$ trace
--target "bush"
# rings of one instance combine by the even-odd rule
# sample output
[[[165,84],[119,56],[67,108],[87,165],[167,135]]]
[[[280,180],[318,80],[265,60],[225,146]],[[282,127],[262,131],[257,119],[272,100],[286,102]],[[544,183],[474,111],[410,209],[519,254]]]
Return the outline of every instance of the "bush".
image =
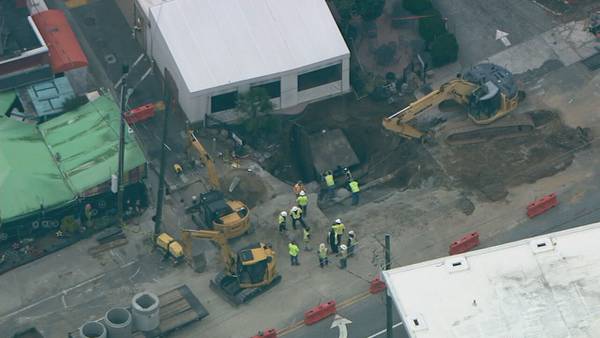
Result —
[[[395,42],[389,42],[389,43],[382,45],[375,50],[375,55],[377,64],[381,66],[386,66],[392,64],[395,59],[395,56],[397,47]]]
[[[385,0],[359,0],[355,2],[355,6],[358,13],[362,18],[363,20],[368,21],[372,21],[378,18],[383,12],[385,4]]]
[[[458,56],[458,49],[459,49],[457,41],[453,34],[448,33],[438,37],[431,45],[431,50],[432,62],[434,66],[438,67],[456,61]]]
[[[414,14],[419,15],[423,14],[433,8],[431,0],[403,0],[402,4],[405,9]]]
[[[429,14],[433,16],[431,16],[419,19],[419,33],[422,38],[429,43],[433,41],[438,37],[447,33],[446,29],[445,20],[441,17],[440,13],[436,11],[433,11]]]

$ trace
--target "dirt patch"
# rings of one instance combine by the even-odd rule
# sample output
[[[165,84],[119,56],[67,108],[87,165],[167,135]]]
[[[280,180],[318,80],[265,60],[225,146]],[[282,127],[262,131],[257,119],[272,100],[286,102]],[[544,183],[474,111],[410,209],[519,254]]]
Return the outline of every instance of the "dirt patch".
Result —
[[[484,143],[445,147],[444,151],[440,152],[441,160],[449,175],[459,179],[459,182],[468,188],[479,192],[492,201],[500,200],[507,195],[507,188],[525,183],[532,183],[541,178],[551,176],[568,167],[572,162],[575,152],[585,147],[588,143],[586,130],[566,127],[555,112],[543,111],[529,112],[536,126],[535,131],[529,136]]]
[[[256,173],[240,169],[231,170],[226,173],[223,178],[223,191],[228,198],[242,201],[247,204],[248,207],[251,208],[264,202],[268,199],[267,190],[263,181]],[[228,192],[232,186],[233,188],[232,192]]]

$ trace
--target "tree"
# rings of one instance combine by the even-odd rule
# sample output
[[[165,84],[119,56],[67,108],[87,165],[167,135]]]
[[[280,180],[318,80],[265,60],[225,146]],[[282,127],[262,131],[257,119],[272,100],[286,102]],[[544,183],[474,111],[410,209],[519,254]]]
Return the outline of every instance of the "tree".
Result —
[[[256,87],[247,92],[238,94],[236,104],[238,112],[239,111],[247,113],[252,119],[256,118],[259,113],[269,113],[273,111],[274,106],[270,99],[268,92],[264,88]]]
[[[425,41],[429,43],[433,41],[438,37],[447,33],[445,20],[441,16],[439,12],[433,11],[430,16],[419,19],[419,34]]]
[[[368,21],[372,21],[378,18],[383,12],[385,4],[385,0],[357,0],[355,3],[357,13],[361,16],[363,20]]]
[[[423,14],[433,8],[431,0],[403,0],[402,3],[404,8],[410,12],[414,14],[419,15]]]
[[[437,67],[453,62],[457,61],[459,47],[456,39],[453,34],[448,33],[438,37],[431,45],[431,53],[433,65]]]

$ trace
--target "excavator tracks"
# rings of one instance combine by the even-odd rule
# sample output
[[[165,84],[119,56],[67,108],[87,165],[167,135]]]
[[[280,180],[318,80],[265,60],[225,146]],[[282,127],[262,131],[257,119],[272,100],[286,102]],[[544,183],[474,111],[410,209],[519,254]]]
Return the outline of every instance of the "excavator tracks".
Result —
[[[525,136],[533,132],[536,127],[529,115],[521,114],[523,115],[509,115],[496,121],[489,125],[475,125],[469,120],[465,120],[458,122],[447,122],[440,132],[442,137],[448,145],[457,145],[478,143],[501,139]]]
[[[211,288],[231,304],[236,306],[247,303],[257,296],[267,291],[279,283],[282,279],[281,275],[275,276],[270,284],[254,288],[248,288],[244,289],[240,288],[236,279],[221,272],[216,275],[216,276],[210,283]]]

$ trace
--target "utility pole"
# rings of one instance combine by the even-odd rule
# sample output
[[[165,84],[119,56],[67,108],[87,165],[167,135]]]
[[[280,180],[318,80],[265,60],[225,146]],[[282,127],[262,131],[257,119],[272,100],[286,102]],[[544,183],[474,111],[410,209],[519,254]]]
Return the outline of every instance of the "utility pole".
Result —
[[[167,133],[168,117],[170,110],[172,106],[171,97],[169,93],[169,89],[167,87],[166,92],[166,106],[164,111],[162,137],[161,142],[160,165],[159,178],[157,196],[157,200],[156,213],[154,217],[154,234],[159,235],[161,231],[161,226],[163,205],[165,192],[165,181],[166,159],[166,153]]]
[[[386,291],[386,326],[387,338],[393,338],[393,319],[392,304],[392,300],[387,290]],[[385,270],[391,270],[391,252],[390,235],[386,233],[385,238]]]
[[[124,177],[124,168],[125,134],[125,114],[127,102],[127,77],[129,69],[128,65],[124,64],[122,68],[122,73],[123,73],[121,86],[120,119],[119,150],[118,148],[118,173],[117,182],[118,186],[117,197],[117,213],[118,221],[120,226],[124,226],[123,217]]]

